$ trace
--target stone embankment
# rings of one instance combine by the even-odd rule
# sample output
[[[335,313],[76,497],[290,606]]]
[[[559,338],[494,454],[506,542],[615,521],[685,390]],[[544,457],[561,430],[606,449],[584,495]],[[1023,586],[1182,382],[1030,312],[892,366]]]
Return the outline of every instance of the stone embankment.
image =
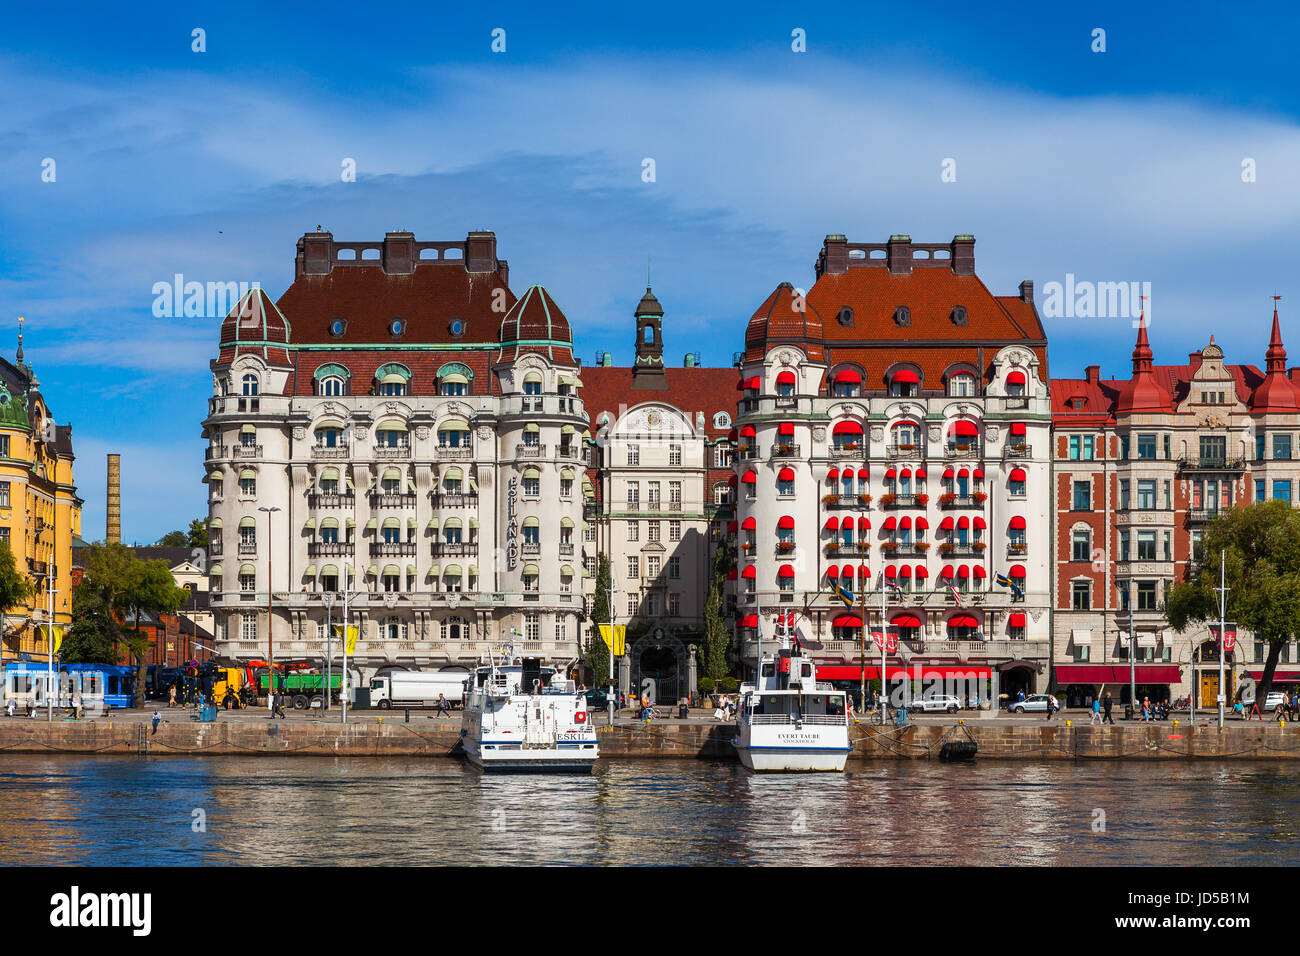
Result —
[[[345,725],[309,720],[269,721],[166,722],[154,733],[148,722],[106,719],[79,721],[0,720],[0,752],[136,755],[418,757],[451,756],[460,735],[457,723],[358,722]],[[854,759],[938,759],[944,743],[971,739],[978,743],[980,759],[1017,760],[1060,760],[1300,759],[1300,725],[1268,723],[1230,724],[1221,731],[1213,725],[1136,725],[1097,726],[998,719],[946,724],[920,724],[900,728],[860,724],[853,726]],[[599,729],[602,758],[733,758],[731,726],[712,722],[629,722]]]

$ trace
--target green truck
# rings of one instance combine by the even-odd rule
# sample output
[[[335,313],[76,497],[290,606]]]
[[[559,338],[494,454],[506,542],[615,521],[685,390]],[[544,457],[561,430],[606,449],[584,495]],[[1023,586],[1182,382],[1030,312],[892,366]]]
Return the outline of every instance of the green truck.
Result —
[[[321,706],[326,686],[326,675],[312,673],[291,674],[278,677],[279,689],[295,710],[305,710],[314,704]],[[329,683],[331,704],[337,702],[342,685],[342,674],[332,674]],[[269,686],[267,673],[263,670],[257,677],[258,694],[264,699],[268,693]]]

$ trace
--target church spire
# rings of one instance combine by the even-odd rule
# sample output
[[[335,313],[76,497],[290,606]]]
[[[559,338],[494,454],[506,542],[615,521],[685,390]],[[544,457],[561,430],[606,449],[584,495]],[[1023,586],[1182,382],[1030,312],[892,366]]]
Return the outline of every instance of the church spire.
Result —
[[[1132,356],[1133,366],[1133,374],[1136,376],[1142,373],[1148,373],[1152,371],[1153,353],[1148,341],[1144,310],[1144,308],[1139,319],[1139,328],[1137,340]]]
[[[1269,374],[1278,373],[1285,374],[1286,368],[1287,354],[1281,338],[1277,302],[1282,297],[1274,295],[1274,305],[1273,322],[1269,346],[1266,352],[1266,369]]]
[[[18,319],[19,326],[18,331],[18,343],[16,355],[16,364],[22,368],[24,358],[23,347],[23,331],[24,317],[20,316]]]

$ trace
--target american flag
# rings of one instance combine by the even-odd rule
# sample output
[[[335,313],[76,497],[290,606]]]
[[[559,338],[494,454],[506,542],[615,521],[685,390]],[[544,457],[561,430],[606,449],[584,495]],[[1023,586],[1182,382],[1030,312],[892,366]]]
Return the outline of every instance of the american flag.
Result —
[[[959,591],[952,585],[950,584],[946,586],[952,594],[954,598],[956,605],[961,606],[963,603]]]

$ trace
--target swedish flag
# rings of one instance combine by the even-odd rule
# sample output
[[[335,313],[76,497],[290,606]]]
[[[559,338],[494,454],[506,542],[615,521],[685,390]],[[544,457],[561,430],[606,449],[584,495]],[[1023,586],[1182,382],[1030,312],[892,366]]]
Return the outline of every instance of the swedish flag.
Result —
[[[833,580],[830,584],[832,595],[840,600],[847,607],[852,608],[855,599],[853,592],[848,588],[842,586]]]
[[[995,580],[998,586],[1011,589],[1013,602],[1023,602],[1024,598],[1024,594],[1021,588],[1014,584],[1008,575],[1001,573],[997,573]]]

